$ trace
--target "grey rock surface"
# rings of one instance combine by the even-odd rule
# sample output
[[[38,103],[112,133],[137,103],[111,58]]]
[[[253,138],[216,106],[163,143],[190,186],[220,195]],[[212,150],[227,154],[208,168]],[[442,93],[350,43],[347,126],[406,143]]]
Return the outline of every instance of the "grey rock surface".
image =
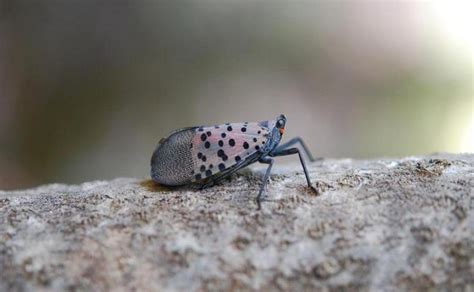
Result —
[[[308,190],[299,164],[276,164],[261,211],[257,211],[254,201],[264,169],[256,167],[242,171],[217,186],[201,191],[186,187],[172,189],[154,185],[149,180],[123,178],[72,185],[54,184],[27,190],[0,192],[0,290],[140,290],[181,291],[210,289],[275,290],[426,290],[472,290],[474,270],[473,208],[474,170],[474,155],[457,155],[440,154],[427,157],[372,160],[324,160],[310,165],[310,175],[321,194],[317,197]]]

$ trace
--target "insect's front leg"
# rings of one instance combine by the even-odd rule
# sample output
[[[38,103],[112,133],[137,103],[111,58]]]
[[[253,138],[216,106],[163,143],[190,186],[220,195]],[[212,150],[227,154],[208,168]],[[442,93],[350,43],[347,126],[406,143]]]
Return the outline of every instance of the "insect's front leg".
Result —
[[[298,148],[291,148],[278,151],[277,152],[278,148],[277,148],[268,155],[272,157],[280,156],[284,156],[298,154],[299,156],[300,161],[303,168],[304,172],[307,182],[309,188],[317,195],[319,194],[318,190],[312,186],[305,162]]]
[[[296,137],[289,140],[289,141],[278,146],[274,151],[272,151],[277,153],[282,151],[283,150],[287,149],[291,146],[295,145],[296,144],[300,144],[302,149],[311,162],[313,162],[317,160],[322,160],[322,158],[314,158],[309,149],[304,142],[301,137]]]
[[[262,209],[261,208],[262,195],[268,181],[268,179],[270,175],[274,160],[273,159],[264,157],[265,158],[260,158],[258,161],[261,163],[265,164],[269,164],[268,168],[267,169],[261,186],[258,194],[256,200],[258,206],[258,210]]]

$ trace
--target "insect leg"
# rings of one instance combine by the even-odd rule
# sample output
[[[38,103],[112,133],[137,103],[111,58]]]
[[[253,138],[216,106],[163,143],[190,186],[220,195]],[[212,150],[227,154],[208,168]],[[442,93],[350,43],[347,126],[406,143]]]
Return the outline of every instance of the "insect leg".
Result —
[[[221,181],[232,174],[231,172],[226,172],[222,174],[213,178],[212,178],[208,181],[205,184],[201,185],[200,190],[203,190],[207,188],[211,187],[215,185],[219,182]]]
[[[247,166],[249,164],[254,162],[252,161],[241,161],[241,163],[239,163],[228,169],[212,177],[208,182],[201,186],[201,190],[212,186],[216,184],[226,178],[230,176],[234,173],[243,168]]]
[[[298,143],[300,144],[305,154],[309,159],[312,163],[313,162],[317,160],[322,160],[322,158],[319,158],[315,159],[304,142],[300,137],[296,137],[291,139],[287,142],[278,146],[273,152],[279,152],[285,149],[288,149],[289,147],[294,145]]]
[[[316,195],[319,194],[319,193],[316,188],[313,187],[311,183],[307,169],[306,164],[298,148],[294,148],[284,149],[280,151],[277,151],[278,147],[268,155],[272,157],[280,156],[284,156],[298,154],[299,156],[300,161],[304,171],[308,186],[309,187],[314,191]]]
[[[259,159],[259,162],[265,164],[269,164],[269,165],[267,169],[261,186],[258,194],[256,200],[258,206],[258,210],[262,209],[261,208],[262,194],[265,188],[268,181],[268,179],[270,175],[274,160],[270,158],[265,158],[265,157]]]

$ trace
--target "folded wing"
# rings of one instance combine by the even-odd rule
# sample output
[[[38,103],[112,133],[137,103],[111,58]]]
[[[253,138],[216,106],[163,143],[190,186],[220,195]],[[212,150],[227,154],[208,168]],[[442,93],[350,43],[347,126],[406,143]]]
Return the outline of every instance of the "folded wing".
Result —
[[[196,128],[194,136],[191,143],[192,157],[194,168],[192,173],[194,178],[193,181],[199,181],[208,178],[229,168],[244,160],[253,154],[261,150],[263,146],[267,143],[270,131],[268,128],[257,123],[249,123],[232,123],[214,126]]]

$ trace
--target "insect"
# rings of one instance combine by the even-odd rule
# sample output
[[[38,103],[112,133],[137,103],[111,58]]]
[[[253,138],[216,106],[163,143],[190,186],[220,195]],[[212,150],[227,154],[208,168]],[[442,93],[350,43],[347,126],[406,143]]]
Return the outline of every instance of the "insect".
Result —
[[[291,147],[298,143],[310,161],[315,161],[302,139],[298,137],[294,138],[283,144],[279,145],[283,135],[287,119],[284,115],[280,115],[274,120],[258,122],[229,123],[212,126],[201,126],[184,128],[174,131],[166,138],[161,139],[151,158],[151,178],[157,183],[170,186],[197,184],[203,189],[213,185],[237,171],[253,163],[258,162],[268,165],[263,181],[256,199],[259,210],[261,206],[262,196],[269,178],[274,161],[271,157],[284,156],[298,154],[306,179],[309,188],[317,194],[318,192],[311,184],[306,165],[299,148]]]

